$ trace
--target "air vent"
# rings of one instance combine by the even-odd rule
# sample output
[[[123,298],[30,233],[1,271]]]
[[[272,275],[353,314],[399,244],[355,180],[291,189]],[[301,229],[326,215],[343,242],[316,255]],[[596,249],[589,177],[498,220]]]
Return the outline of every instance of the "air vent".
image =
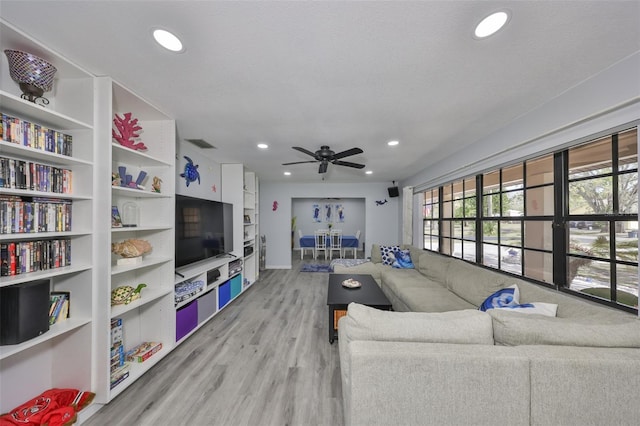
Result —
[[[208,142],[202,139],[184,139],[187,141],[195,145],[200,148],[205,149],[216,149],[218,148],[212,145]]]

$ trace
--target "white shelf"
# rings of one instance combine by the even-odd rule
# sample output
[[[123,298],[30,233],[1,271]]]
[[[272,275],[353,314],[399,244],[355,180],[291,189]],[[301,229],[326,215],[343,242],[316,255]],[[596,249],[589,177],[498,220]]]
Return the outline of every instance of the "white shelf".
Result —
[[[71,265],[64,267],[0,278],[0,287],[12,286],[36,280],[48,280],[50,291],[69,291],[71,295],[70,318],[51,326],[47,332],[20,344],[0,347],[0,360],[11,358],[8,362],[0,362],[0,412],[7,412],[48,388],[68,387],[69,380],[68,371],[73,370],[74,387],[91,390],[95,377],[92,367],[95,353],[93,348],[95,323],[99,315],[94,309],[96,283],[94,268],[96,239],[98,234],[94,219],[96,201],[94,197],[96,131],[94,124],[96,99],[93,76],[0,18],[0,50],[19,48],[50,61],[57,69],[53,90],[45,95],[50,101],[46,107],[21,99],[19,86],[9,76],[8,61],[0,61],[0,97],[1,113],[61,132],[73,138],[72,156],[67,156],[17,144],[4,140],[0,141],[0,156],[68,169],[73,173],[72,194],[65,194],[6,188],[0,189],[0,194],[25,197],[40,197],[71,200],[73,214],[72,231],[66,232],[17,233],[0,235],[0,241],[25,241],[58,238],[71,238]]]
[[[74,265],[42,271],[38,271],[29,273],[6,277],[0,277],[0,287],[8,286],[22,283],[37,280],[72,274],[92,269],[92,265],[86,263],[84,264]]]
[[[30,197],[40,197],[60,199],[79,200],[90,200],[93,198],[90,196],[85,196],[73,194],[46,192],[27,190],[6,188],[2,188],[0,191],[1,194],[10,195]]]
[[[0,143],[0,151],[2,156],[9,156],[28,157],[32,160],[38,162],[44,162],[51,165],[64,166],[84,165],[91,166],[92,162],[72,157],[54,153],[30,147],[20,145],[3,140]]]
[[[111,276],[125,273],[133,271],[140,269],[149,267],[168,262],[173,261],[173,257],[169,257],[165,256],[161,257],[156,257],[151,256],[147,257],[144,257],[142,262],[138,264],[132,265],[113,265],[111,271]]]
[[[19,97],[0,89],[0,105],[4,108],[2,112],[13,116],[35,122],[42,125],[46,125],[57,130],[88,129],[92,129],[93,125],[80,121],[51,109],[46,109],[34,103],[24,100]]]
[[[137,226],[135,227],[129,227],[111,228],[111,232],[116,233],[142,232],[149,231],[154,231],[169,230],[173,228],[173,226]]]
[[[25,233],[0,234],[0,241],[18,241],[48,239],[63,238],[67,238],[80,236],[91,235],[91,231],[86,231],[82,232],[78,231],[71,231],[67,232],[47,232]]]
[[[0,346],[0,360],[4,359],[17,354],[25,350],[51,340],[59,336],[74,330],[82,326],[91,322],[91,318],[74,318],[72,317],[53,325],[51,325],[49,331],[48,331],[37,337],[16,345],[12,345]]]
[[[130,149],[116,143],[112,143],[112,162],[121,163],[139,166],[171,166],[171,164],[165,161],[150,155],[142,151],[138,151]]]
[[[160,193],[152,192],[147,189],[143,190],[124,187],[116,186],[112,186],[112,190],[115,196],[116,195],[137,198],[171,198],[173,195],[166,193]]]
[[[116,305],[111,307],[111,318],[116,318],[121,316],[130,311],[134,310],[168,294],[173,293],[172,289],[166,288],[162,288],[158,289],[148,285],[148,286],[142,289],[140,298],[128,304]]]

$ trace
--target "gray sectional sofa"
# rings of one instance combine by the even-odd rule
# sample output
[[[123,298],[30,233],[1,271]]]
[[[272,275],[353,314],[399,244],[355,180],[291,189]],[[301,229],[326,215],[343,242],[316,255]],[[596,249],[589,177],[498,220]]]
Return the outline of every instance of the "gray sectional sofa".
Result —
[[[381,263],[379,246],[373,245],[370,262],[353,267],[335,266],[334,273],[371,273],[392,303],[395,312],[386,312],[355,304],[349,305],[348,314],[339,321],[339,344],[345,424],[350,425],[577,425],[636,425],[640,420],[640,323],[637,316],[565,294],[458,260],[408,246],[415,269],[395,269]],[[477,309],[491,293],[514,284],[518,286],[521,303],[543,302],[557,304],[556,318],[495,308],[483,313]]]

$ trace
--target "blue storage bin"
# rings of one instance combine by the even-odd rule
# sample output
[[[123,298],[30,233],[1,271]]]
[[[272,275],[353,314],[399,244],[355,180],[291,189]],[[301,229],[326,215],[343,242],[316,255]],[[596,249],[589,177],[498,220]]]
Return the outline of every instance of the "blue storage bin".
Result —
[[[222,284],[218,288],[218,308],[220,309],[230,302],[231,298],[231,281],[229,280]]]

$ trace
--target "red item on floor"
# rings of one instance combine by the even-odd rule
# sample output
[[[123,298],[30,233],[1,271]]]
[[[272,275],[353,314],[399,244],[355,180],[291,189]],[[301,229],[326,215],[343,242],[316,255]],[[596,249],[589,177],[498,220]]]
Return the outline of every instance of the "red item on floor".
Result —
[[[93,392],[85,392],[74,389],[51,389],[44,392],[40,395],[17,407],[7,413],[0,416],[0,426],[65,426],[72,425],[76,420],[78,411],[89,405],[95,396]]]

